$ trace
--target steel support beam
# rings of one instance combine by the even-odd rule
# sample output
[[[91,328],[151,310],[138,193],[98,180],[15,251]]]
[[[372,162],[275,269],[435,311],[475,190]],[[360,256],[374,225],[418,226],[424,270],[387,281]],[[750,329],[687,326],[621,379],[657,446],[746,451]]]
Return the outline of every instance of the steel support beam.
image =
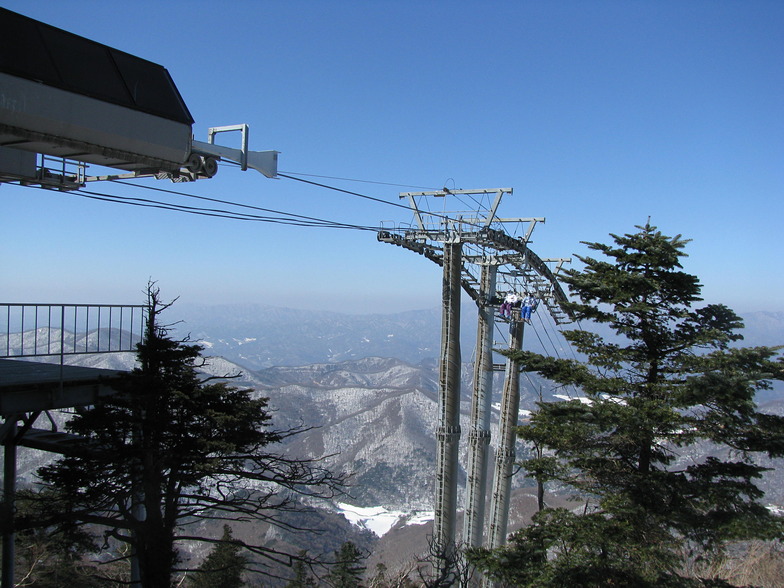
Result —
[[[469,546],[476,547],[482,546],[488,471],[488,458],[490,438],[490,422],[492,395],[493,367],[493,351],[494,307],[489,303],[495,295],[495,284],[497,272],[497,264],[489,263],[482,266],[480,282],[480,297],[478,315],[477,342],[476,360],[474,366],[471,423],[468,440],[469,445],[463,538],[464,543]]]
[[[511,489],[511,480],[515,458],[515,448],[520,399],[519,381],[520,377],[520,363],[509,356],[506,363],[506,373],[501,406],[498,447],[496,455],[492,494],[489,536],[489,548],[497,548],[506,545],[508,517]],[[510,351],[521,350],[525,323],[520,319],[519,311],[515,309],[510,326]]]
[[[440,575],[445,574],[454,566],[455,554],[455,527],[458,472],[458,446],[460,435],[460,385],[461,363],[460,340],[460,319],[462,244],[458,241],[444,244],[442,334],[439,385],[439,417],[437,433],[437,467],[434,526],[434,546],[439,559]]]
[[[2,573],[0,585],[4,588],[11,588],[15,587],[14,576],[15,568],[14,564],[15,554],[15,533],[14,529],[16,485],[17,437],[16,418],[7,429],[4,441],[4,471],[2,513]]]

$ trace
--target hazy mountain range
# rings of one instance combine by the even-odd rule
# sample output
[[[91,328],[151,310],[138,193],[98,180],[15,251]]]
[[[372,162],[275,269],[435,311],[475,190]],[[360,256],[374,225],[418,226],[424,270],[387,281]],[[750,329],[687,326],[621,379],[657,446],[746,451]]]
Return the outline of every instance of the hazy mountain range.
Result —
[[[206,355],[221,356],[249,369],[261,369],[277,366],[300,366],[315,363],[332,363],[369,357],[394,358],[416,364],[424,359],[438,359],[441,336],[441,309],[437,308],[389,314],[354,315],[249,304],[201,306],[175,303],[163,316],[163,321],[171,325],[175,336],[188,337],[204,346]],[[571,357],[572,352],[560,334],[560,329],[572,329],[575,325],[556,326],[545,312],[534,313],[532,325],[525,327],[524,348],[541,353]],[[745,324],[743,345],[784,345],[784,312],[755,312],[742,315]],[[463,362],[472,362],[476,338],[477,312],[475,304],[467,303],[461,309],[461,342]],[[507,325],[498,321],[494,335],[495,347],[506,347]],[[6,348],[5,334],[0,331],[0,356]],[[599,327],[598,332],[606,336],[610,334]],[[28,342],[24,349],[30,349],[34,346]]]
[[[163,319],[175,324],[175,336],[189,335],[204,346],[206,356],[212,356],[207,368],[214,375],[240,374],[234,384],[253,388],[260,394],[269,398],[277,428],[304,425],[311,430],[292,439],[284,449],[287,453],[311,457],[325,456],[331,468],[353,472],[352,488],[340,502],[364,508],[379,507],[400,512],[401,519],[380,539],[367,530],[348,524],[339,512],[341,508],[336,502],[323,516],[335,530],[332,538],[320,536],[318,549],[335,550],[341,541],[350,539],[372,550],[389,565],[401,562],[426,549],[430,524],[422,524],[433,507],[433,486],[436,465],[434,433],[438,414],[438,359],[440,342],[440,309],[383,315],[349,315],[258,306],[179,307],[175,305]],[[461,468],[466,465],[465,431],[469,430],[470,394],[477,311],[468,304],[462,312],[463,382]],[[745,316],[745,345],[772,345],[784,343],[784,313],[753,313]],[[524,336],[525,348],[571,358],[572,352],[547,317],[536,317]],[[510,529],[523,524],[533,507],[533,482],[516,475]],[[528,374],[521,379],[521,409],[532,409],[540,391],[550,400],[554,393],[539,379]],[[133,353],[86,356],[68,360],[98,367],[129,368],[133,365]],[[766,481],[767,501],[784,507],[784,477],[778,469]],[[28,457],[20,456],[20,472],[26,480],[48,456],[30,451]],[[784,414],[784,392],[779,388],[759,399],[766,410]],[[286,537],[269,528],[265,533],[270,545],[303,547],[308,538]],[[496,346],[505,347],[506,324],[498,323]],[[500,402],[502,372],[497,374],[495,403]],[[526,449],[518,445],[518,457],[524,457]],[[466,474],[461,470],[460,481],[462,489]],[[497,412],[492,421],[497,427]]]
[[[250,369],[337,362],[368,357],[389,357],[413,363],[439,356],[441,329],[441,308],[436,308],[391,314],[354,315],[329,312],[306,311],[260,305],[195,306],[182,304],[172,307],[167,318],[177,323],[176,329],[206,346],[206,354],[222,356]],[[742,315],[745,324],[743,345],[784,345],[784,312],[756,312]],[[558,333],[559,328],[574,329],[574,325],[556,326],[544,311],[535,314],[524,338],[524,347],[537,352],[570,356],[570,351]],[[463,361],[471,361],[476,340],[477,314],[475,305],[468,303],[461,308],[461,341]],[[497,322],[495,339],[498,347],[505,347],[506,324]]]

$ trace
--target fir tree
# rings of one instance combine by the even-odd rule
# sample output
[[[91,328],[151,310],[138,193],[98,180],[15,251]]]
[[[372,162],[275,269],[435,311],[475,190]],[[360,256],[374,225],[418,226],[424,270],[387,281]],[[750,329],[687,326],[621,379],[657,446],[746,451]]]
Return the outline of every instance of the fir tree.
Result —
[[[667,237],[648,224],[634,234],[612,235],[615,244],[586,243],[609,260],[580,257],[585,269],[570,271],[565,279],[575,299],[570,308],[577,320],[589,320],[609,326],[618,338],[609,341],[590,331],[570,330],[564,334],[587,361],[556,359],[528,352],[517,353],[525,370],[536,372],[561,385],[577,387],[588,400],[539,404],[528,425],[521,427],[518,436],[547,451],[523,463],[528,474],[542,481],[556,481],[571,487],[585,502],[581,512],[546,508],[535,515],[532,525],[512,535],[510,545],[497,551],[475,550],[471,559],[492,576],[514,586],[688,586],[690,581],[678,575],[689,552],[710,555],[732,540],[781,538],[783,523],[762,504],[758,481],[766,469],[754,462],[755,453],[780,458],[784,453],[784,418],[758,412],[754,394],[784,377],[784,366],[775,349],[729,347],[742,337],[735,332],[743,326],[738,316],[721,304],[694,309],[702,289],[697,278],[684,272],[680,263],[687,240]],[[694,461],[678,459],[700,444],[710,444],[712,456]]]
[[[272,431],[267,399],[200,374],[201,347],[171,338],[159,315],[171,305],[160,303],[158,289],[149,285],[149,314],[144,342],[138,345],[138,366],[116,386],[119,393],[76,415],[68,424],[68,429],[86,440],[70,455],[39,471],[39,476],[57,499],[46,502],[62,528],[91,522],[108,528],[106,534],[130,545],[143,588],[169,588],[178,559],[176,543],[181,540],[201,540],[202,536],[185,534],[180,526],[185,520],[217,518],[224,520],[233,513],[246,519],[284,525],[275,518],[275,511],[299,510],[296,494],[333,497],[343,481],[312,461],[288,458],[270,451],[268,447],[299,431]],[[246,549],[280,563],[285,556],[266,546],[243,544]],[[259,490],[248,492],[248,481],[256,482]]]
[[[242,575],[247,565],[247,558],[240,553],[242,549],[241,544],[234,542],[230,525],[224,525],[221,542],[216,544],[197,570],[191,581],[191,587],[196,588],[240,588],[246,584],[242,579]]]
[[[366,557],[353,542],[347,541],[341,545],[341,548],[335,552],[336,562],[327,577],[327,581],[330,586],[334,588],[358,588],[363,585],[361,581],[366,568],[361,563]]]

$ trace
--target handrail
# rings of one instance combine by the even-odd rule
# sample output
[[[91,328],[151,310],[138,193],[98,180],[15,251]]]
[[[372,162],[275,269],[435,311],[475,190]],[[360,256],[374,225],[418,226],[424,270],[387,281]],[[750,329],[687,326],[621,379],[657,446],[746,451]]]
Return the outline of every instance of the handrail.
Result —
[[[55,356],[136,351],[136,345],[142,341],[148,309],[146,305],[25,303],[0,303],[0,357],[26,357]]]

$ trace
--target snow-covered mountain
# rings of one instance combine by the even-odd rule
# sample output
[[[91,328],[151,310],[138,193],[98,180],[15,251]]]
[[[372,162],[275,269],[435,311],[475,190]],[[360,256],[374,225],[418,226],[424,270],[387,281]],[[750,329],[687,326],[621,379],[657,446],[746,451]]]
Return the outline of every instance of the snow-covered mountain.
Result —
[[[271,401],[276,428],[307,427],[308,431],[287,441],[287,452],[314,458],[325,457],[331,468],[352,473],[353,477],[350,492],[353,505],[360,507],[382,506],[394,510],[432,510],[436,455],[435,431],[438,417],[438,374],[436,361],[426,360],[415,365],[397,359],[372,357],[353,361],[270,368],[256,371],[246,370],[232,384],[251,387]],[[471,371],[467,365],[464,372],[461,426],[465,432],[469,429]],[[236,372],[238,367],[222,359],[208,363],[209,373],[221,375]],[[523,389],[523,402],[531,409],[535,398],[533,390]],[[463,445],[461,454],[466,458],[466,449]]]
[[[350,495],[333,504],[329,517],[348,512],[355,520],[356,536],[340,535],[369,545],[367,528],[385,536],[374,546],[389,560],[424,551],[430,527],[425,521],[433,506],[436,453],[435,433],[438,411],[438,380],[437,359],[440,340],[440,311],[436,310],[388,315],[361,316],[303,312],[252,306],[188,309],[181,313],[175,305],[166,319],[184,320],[175,336],[187,335],[203,344],[210,360],[205,368],[212,376],[238,376],[231,384],[250,387],[269,399],[276,428],[304,427],[308,430],[289,439],[283,449],[291,455],[326,459],[331,468],[353,473]],[[469,426],[472,351],[477,317],[468,306],[463,313],[463,381],[461,466],[467,463],[465,443]],[[755,313],[744,317],[747,326],[744,345],[784,343],[784,313]],[[516,475],[510,529],[523,524],[532,507],[532,481]],[[115,369],[130,369],[135,361],[132,353],[68,357],[66,362]],[[521,410],[533,409],[543,382],[529,374],[521,380]],[[534,331],[535,337],[526,333],[526,347],[555,349],[567,356],[554,332]],[[27,480],[49,455],[23,449],[20,453],[20,474]],[[779,468],[765,481],[771,503],[784,506],[784,477]],[[764,398],[764,409],[784,414],[784,393],[779,389]],[[500,403],[501,374],[497,375],[495,404]],[[21,335],[13,335],[10,347],[20,343]],[[459,476],[461,489],[466,478],[462,469]],[[525,449],[520,445],[517,457],[524,457]],[[417,514],[401,514],[398,521],[390,512]]]
[[[251,387],[271,399],[277,427],[306,426],[311,430],[292,439],[290,449],[314,457],[328,456],[335,468],[350,469],[355,475],[356,506],[427,509],[431,506],[435,456],[434,434],[437,416],[437,358],[440,335],[440,313],[437,309],[386,315],[345,315],[256,306],[186,307],[182,311],[175,305],[165,318],[180,329],[176,336],[191,334],[192,339],[200,340],[211,358],[207,368],[214,376],[242,375],[234,384]],[[745,344],[775,344],[784,341],[784,313],[754,313],[746,316]],[[471,364],[476,315],[469,304],[463,310],[463,431],[468,431],[467,415],[470,409]],[[113,369],[130,369],[134,363],[133,353],[104,354],[66,357],[66,362]],[[521,410],[533,409],[542,382],[528,374],[521,382]],[[544,336],[534,320],[533,334],[526,332],[526,348],[548,347],[557,351],[560,344],[553,330]],[[30,349],[32,333],[14,334],[1,347]],[[763,398],[768,410],[780,410],[781,388]],[[494,389],[501,390],[501,373]],[[501,395],[496,392],[496,405]]]
[[[425,358],[438,356],[440,341],[440,311],[435,309],[394,314],[356,315],[309,311],[258,305],[196,306],[183,305],[172,310],[182,322],[175,326],[180,334],[187,334],[206,347],[208,354],[222,356],[252,369],[260,369],[276,366],[298,366],[316,363],[337,362],[368,357],[392,357],[415,363]]]

